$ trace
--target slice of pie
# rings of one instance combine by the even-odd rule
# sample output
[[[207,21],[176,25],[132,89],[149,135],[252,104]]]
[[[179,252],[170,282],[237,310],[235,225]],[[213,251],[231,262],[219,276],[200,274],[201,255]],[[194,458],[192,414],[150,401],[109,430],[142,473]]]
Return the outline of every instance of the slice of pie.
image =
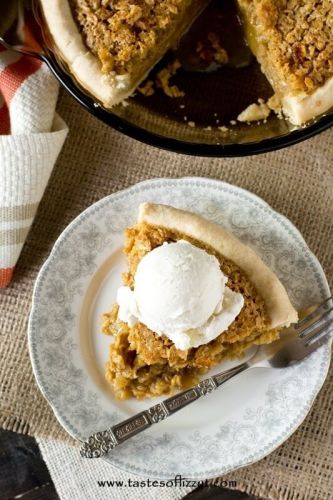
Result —
[[[333,105],[333,5],[331,0],[238,0],[244,18],[247,37],[250,47],[261,65],[262,70],[268,79],[281,102],[283,112],[293,124],[300,125],[329,110]]]
[[[196,383],[200,375],[223,360],[242,356],[249,347],[255,344],[270,343],[278,338],[281,328],[297,321],[297,312],[293,307],[283,286],[275,274],[269,269],[255,252],[221,227],[210,222],[197,215],[168,206],[146,203],[141,205],[137,224],[125,231],[125,252],[128,263],[128,270],[123,277],[124,286],[118,294],[117,303],[103,318],[103,333],[114,336],[106,368],[106,378],[113,388],[118,398],[125,399],[133,396],[139,399],[167,394]],[[223,302],[218,302],[219,286],[218,273],[223,277],[222,288],[224,295]],[[135,291],[142,300],[130,307]],[[164,314],[162,326],[156,314],[156,310]],[[210,309],[205,318],[200,317],[200,311]],[[185,289],[185,296],[179,289],[179,285]]]
[[[132,94],[137,87],[145,78],[149,72],[168,50],[176,45],[180,38],[207,4],[210,0],[41,0],[43,13],[55,45],[72,73],[84,88],[97,98],[107,107],[113,106]]]

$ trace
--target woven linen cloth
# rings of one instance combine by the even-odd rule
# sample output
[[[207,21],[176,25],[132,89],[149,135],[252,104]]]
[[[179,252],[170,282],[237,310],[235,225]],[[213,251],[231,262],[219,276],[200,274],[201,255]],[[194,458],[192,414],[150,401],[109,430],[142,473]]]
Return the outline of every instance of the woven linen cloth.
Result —
[[[79,106],[63,91],[58,104],[58,111],[68,124],[70,132],[54,170],[18,263],[12,282],[8,288],[0,291],[0,425],[4,428],[41,437],[58,439],[68,443],[72,441],[58,423],[50,407],[39,392],[31,370],[27,346],[27,326],[33,287],[37,274],[60,233],[82,210],[103,197],[147,178],[190,176],[204,176],[223,180],[250,190],[264,199],[276,210],[288,217],[301,231],[309,246],[321,262],[331,287],[333,283],[332,235],[333,231],[333,129],[293,147],[264,155],[244,158],[214,159],[189,157],[155,149],[124,136],[98,121]],[[332,369],[306,420],[288,441],[260,462],[227,475],[223,478],[237,480],[237,488],[273,500],[329,499],[333,490],[333,470],[332,373]]]
[[[31,225],[57,157],[67,134],[67,126],[55,113],[55,109],[58,93],[58,84],[52,76],[46,66],[39,60],[20,55],[12,51],[6,50],[0,47],[0,288],[7,286],[12,276],[15,265]]]

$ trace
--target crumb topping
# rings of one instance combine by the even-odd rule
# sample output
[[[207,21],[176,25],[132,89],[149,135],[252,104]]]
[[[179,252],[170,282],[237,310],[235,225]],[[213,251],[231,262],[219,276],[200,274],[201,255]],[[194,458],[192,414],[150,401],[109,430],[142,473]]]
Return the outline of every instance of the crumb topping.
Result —
[[[114,71],[118,74],[124,74],[131,70],[134,61],[143,61],[147,56],[150,50],[155,47],[159,35],[161,31],[165,32],[170,27],[174,20],[188,5],[187,0],[70,0],[73,14],[80,27],[88,48],[101,60],[103,72],[107,74]]]
[[[157,75],[156,79],[156,83],[157,87],[162,89],[163,91],[168,97],[175,98],[183,97],[186,94],[181,90],[174,84],[170,84],[170,80],[176,73],[179,68],[181,68],[181,65],[178,59],[175,60],[168,64],[167,67],[162,69]]]
[[[290,89],[295,92],[305,91],[310,94],[333,76],[333,5],[332,0],[239,0],[241,7],[244,11],[253,31],[251,38],[259,51],[259,45],[262,41],[265,46],[265,57],[267,65],[271,65],[276,73],[275,83],[279,88],[279,80],[286,81]]]
[[[171,98],[175,98],[184,97],[185,93],[179,89],[177,85],[171,83],[170,81],[177,72],[180,67],[181,69],[181,64],[178,59],[174,59],[174,60],[167,64],[167,66],[159,71],[156,76],[155,80],[148,79],[139,86],[137,90],[142,94],[147,97],[154,95],[155,91],[155,86],[163,91],[165,95]]]
[[[136,89],[143,95],[148,97],[154,95],[155,91],[154,86],[154,81],[149,79],[148,79],[141,85]]]
[[[248,122],[259,121],[267,119],[271,111],[267,103],[265,103],[262,99],[258,99],[258,103],[252,103],[238,115],[237,120],[241,122]]]

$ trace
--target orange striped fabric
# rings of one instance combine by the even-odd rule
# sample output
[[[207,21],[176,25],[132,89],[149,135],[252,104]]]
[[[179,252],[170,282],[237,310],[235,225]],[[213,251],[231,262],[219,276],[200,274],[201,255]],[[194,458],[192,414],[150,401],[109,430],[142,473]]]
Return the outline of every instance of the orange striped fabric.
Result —
[[[2,97],[2,105],[0,109],[0,134],[5,135],[10,134],[11,127],[10,124],[10,115],[9,111],[11,102],[14,96],[24,81],[41,67],[42,63],[40,60],[25,56],[21,56],[17,61],[10,63],[0,70],[0,94]],[[14,267],[8,268],[0,268],[0,288],[3,288],[7,286],[11,280],[14,271]],[[7,50],[0,46],[0,55]],[[26,33],[30,36],[29,32]]]
[[[62,129],[51,132],[55,118],[55,108],[59,86],[41,60],[10,51],[0,45],[0,288],[6,287],[11,281],[16,263],[48,180],[67,133],[67,126],[62,121]],[[29,27],[25,25],[21,31],[24,35],[24,42],[31,47],[37,47],[30,32]]]
[[[0,71],[0,93],[3,99],[3,104],[0,110],[0,134],[10,134],[10,128],[9,109],[12,98],[25,80],[34,73],[41,67],[42,63],[40,60],[25,56],[21,56],[19,60],[11,64],[10,64]]]
[[[0,288],[4,288],[7,287],[11,280],[13,275],[14,269],[14,267],[10,268],[0,269]]]

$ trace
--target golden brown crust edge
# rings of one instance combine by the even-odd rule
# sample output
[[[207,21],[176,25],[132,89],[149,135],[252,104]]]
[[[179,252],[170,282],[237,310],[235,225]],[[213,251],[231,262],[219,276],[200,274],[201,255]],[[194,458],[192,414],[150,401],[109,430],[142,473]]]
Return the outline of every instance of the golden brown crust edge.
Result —
[[[277,277],[253,250],[220,226],[210,222],[196,214],[165,205],[149,203],[142,203],[139,208],[138,222],[145,222],[151,225],[160,226],[178,231],[193,238],[204,242],[225,257],[231,260],[243,270],[265,301],[267,312],[271,319],[271,329],[286,326],[297,321],[298,315],[291,303],[284,287]]]

